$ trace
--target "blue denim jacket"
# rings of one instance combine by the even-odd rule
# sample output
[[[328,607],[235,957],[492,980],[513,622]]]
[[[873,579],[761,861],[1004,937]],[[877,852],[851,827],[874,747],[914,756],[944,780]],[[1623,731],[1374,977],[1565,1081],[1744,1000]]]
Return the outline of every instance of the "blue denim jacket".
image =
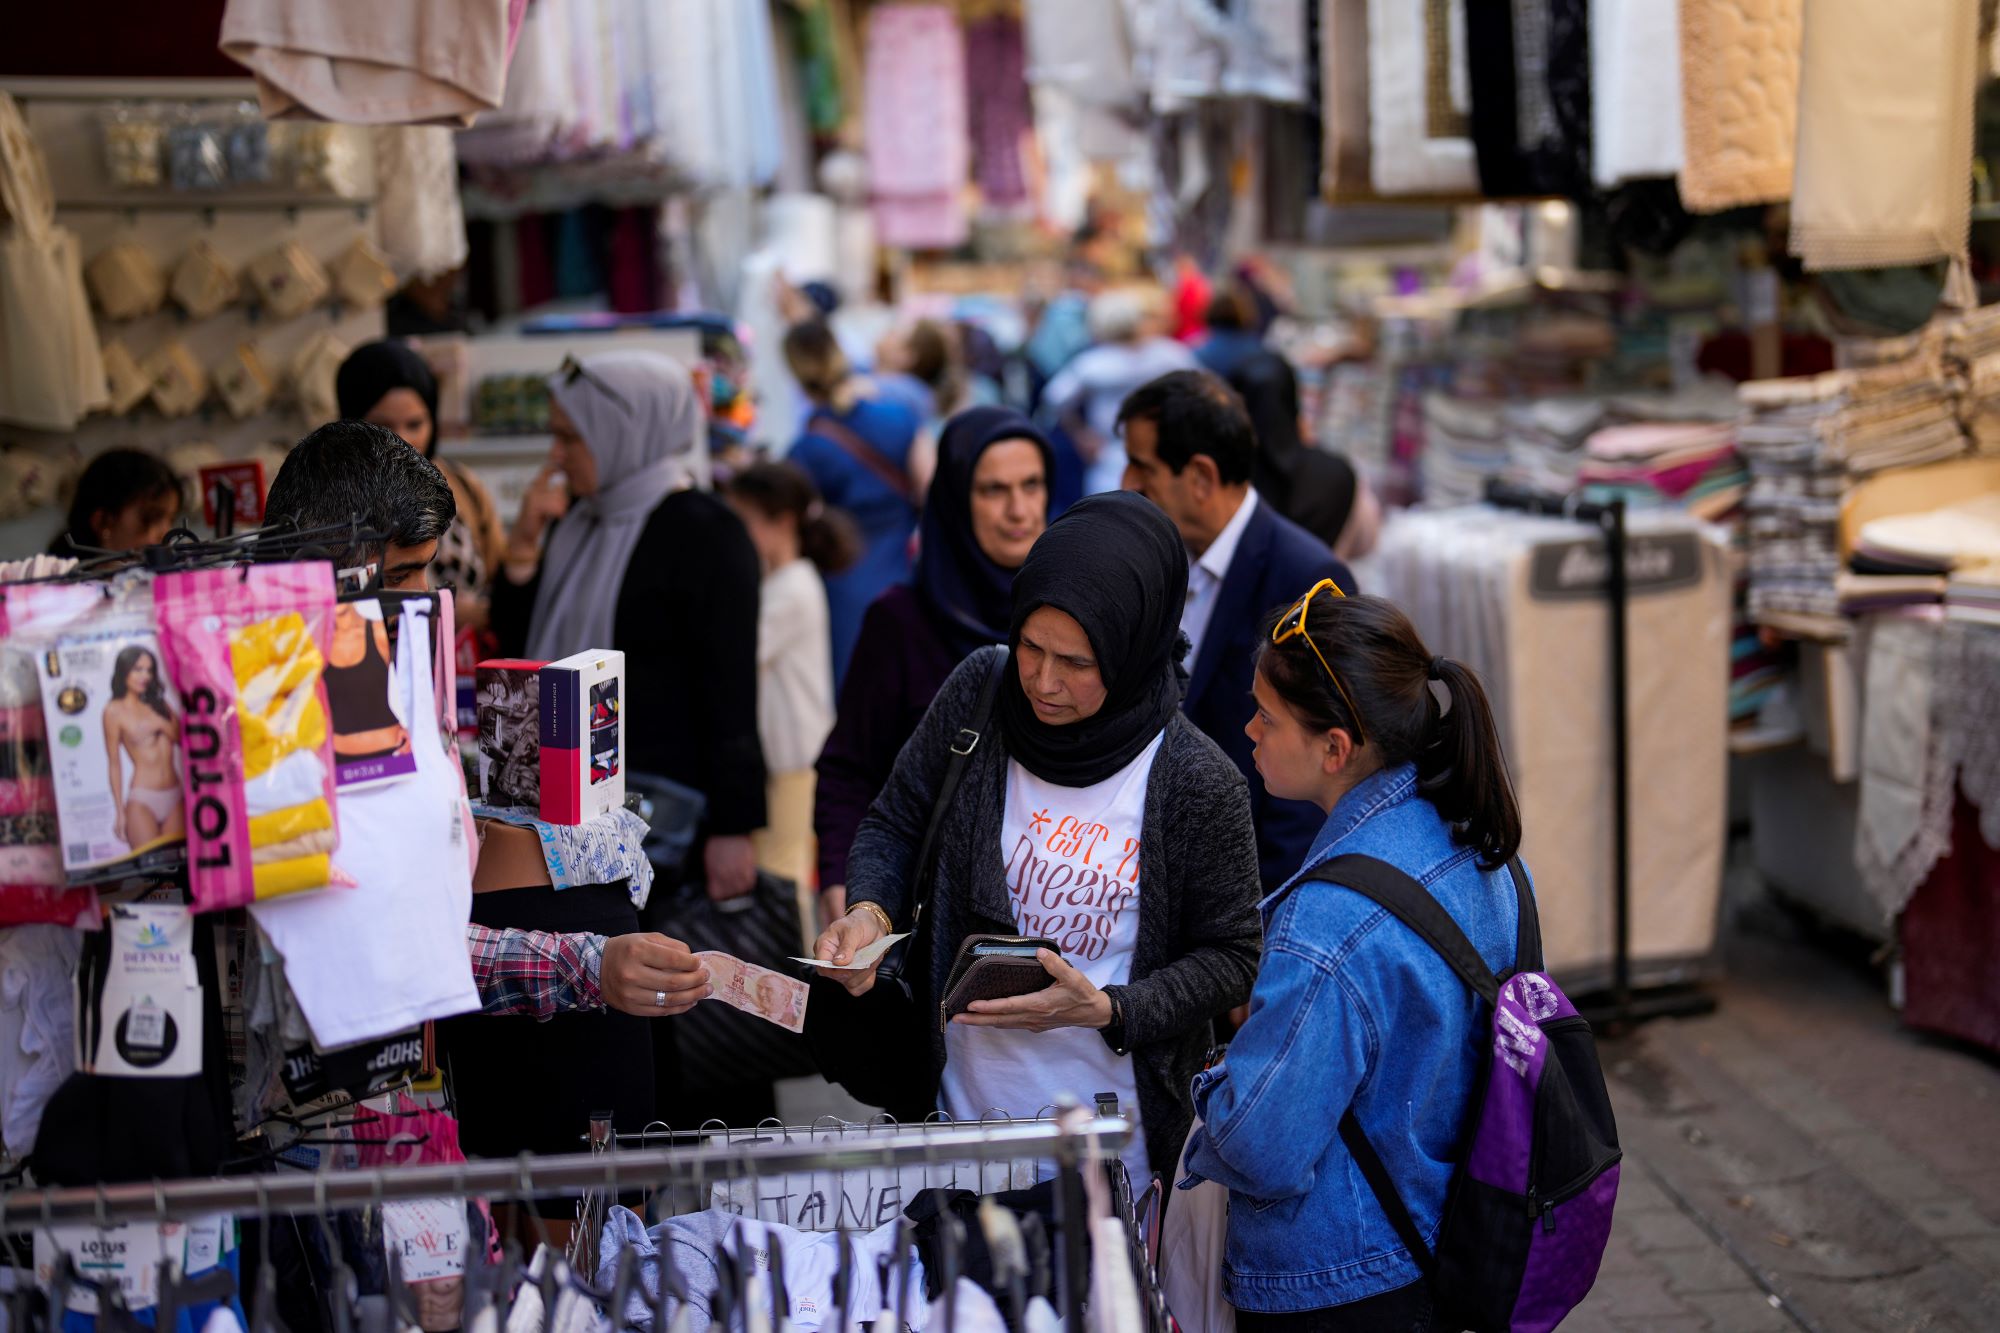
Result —
[[[1359,892],[1296,879],[1262,904],[1267,942],[1248,1021],[1232,1042],[1225,1063],[1197,1077],[1193,1102],[1203,1122],[1188,1146],[1190,1176],[1220,1182],[1231,1190],[1224,1284],[1226,1297],[1241,1310],[1268,1313],[1300,1312],[1344,1304],[1415,1283],[1421,1274],[1338,1137],[1338,1120],[1350,1103],[1421,1229],[1434,1244],[1477,1067],[1481,1002],[1420,938]],[[1482,872],[1474,850],[1454,844],[1447,824],[1419,791],[1414,765],[1371,774],[1336,804],[1306,859],[1308,869],[1337,854],[1364,853],[1394,864],[1427,886],[1497,973],[1513,967],[1517,906],[1507,871]]]

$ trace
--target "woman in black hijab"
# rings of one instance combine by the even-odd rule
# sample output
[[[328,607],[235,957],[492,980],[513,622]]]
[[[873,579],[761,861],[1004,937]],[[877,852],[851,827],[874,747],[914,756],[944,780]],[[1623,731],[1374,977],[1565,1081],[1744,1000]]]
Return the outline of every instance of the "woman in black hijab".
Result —
[[[505,552],[505,537],[498,511],[482,482],[451,460],[438,458],[439,392],[436,376],[421,356],[406,343],[385,340],[362,345],[351,354],[336,373],[336,393],[341,419],[363,421],[389,429],[438,465],[452,488],[458,515],[442,539],[432,567],[434,583],[454,589],[455,618],[458,629],[483,629],[487,622],[487,597],[491,576]]]
[[[859,830],[848,865],[848,911],[818,941],[815,957],[840,965],[886,934],[910,929],[918,901],[929,894],[916,949],[905,972],[926,1015],[928,1069],[936,1078],[936,1095],[893,1110],[902,1117],[939,1109],[961,1120],[997,1111],[1030,1118],[1065,1093],[1086,1101],[1114,1092],[1140,1127],[1126,1161],[1138,1180],[1172,1171],[1191,1121],[1189,1089],[1210,1042],[1209,1019],[1239,1003],[1254,981],[1261,942],[1256,844],[1245,783],[1229,759],[1180,712],[1187,558],[1174,524],[1137,494],[1109,493],[1085,499],[1048,527],[1016,578],[1008,644],[979,650],[946,681]],[[962,945],[981,933],[1023,937],[1040,969],[1028,994],[1003,985],[974,1000],[950,986]],[[967,751],[960,784],[942,814],[933,871],[915,864],[948,765]],[[874,987],[874,969],[825,973],[857,996]]]
[[[867,610],[838,702],[836,724],[819,757],[814,820],[823,911],[829,921],[843,912],[849,850],[860,821],[888,778],[896,758],[946,678],[971,652],[1008,641],[1014,576],[1047,525],[1053,457],[1049,440],[1037,426],[1016,411],[980,406],[950,419],[939,441],[937,466],[922,516],[914,580],[883,593]]]
[[[1320,538],[1344,561],[1356,560],[1372,551],[1380,528],[1380,506],[1364,478],[1345,456],[1314,447],[1303,439],[1299,389],[1295,372],[1282,354],[1262,349],[1240,360],[1226,378],[1245,403],[1259,441],[1252,479],[1258,494],[1285,516]]]

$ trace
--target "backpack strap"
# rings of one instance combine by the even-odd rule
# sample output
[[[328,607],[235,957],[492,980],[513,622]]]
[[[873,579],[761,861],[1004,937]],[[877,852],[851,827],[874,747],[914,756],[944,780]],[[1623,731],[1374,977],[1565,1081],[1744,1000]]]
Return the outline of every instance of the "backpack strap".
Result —
[[[1397,867],[1373,857],[1351,854],[1330,859],[1305,876],[1355,890],[1377,903],[1423,939],[1488,1004],[1497,1004],[1500,982],[1458,925],[1423,885]],[[1351,1104],[1342,1115],[1338,1133],[1398,1236],[1427,1278],[1435,1272],[1435,1257],[1377,1151],[1372,1147]],[[1532,956],[1537,971],[1540,964],[1540,935],[1525,877],[1516,859],[1509,867],[1522,907],[1517,937],[1517,971]]]
[[[1425,941],[1488,1004],[1498,1003],[1499,981],[1453,918],[1419,882],[1391,864],[1370,856],[1350,854],[1331,858],[1305,876],[1352,889],[1375,901]]]
[[[1515,967],[1510,975],[1526,972],[1544,971],[1543,947],[1536,902],[1524,868],[1517,856],[1509,861],[1507,868],[1517,895],[1517,942]]]
[[[807,423],[807,432],[829,440],[907,503],[916,504],[920,502],[906,469],[898,466],[866,439],[827,412],[814,413]]]

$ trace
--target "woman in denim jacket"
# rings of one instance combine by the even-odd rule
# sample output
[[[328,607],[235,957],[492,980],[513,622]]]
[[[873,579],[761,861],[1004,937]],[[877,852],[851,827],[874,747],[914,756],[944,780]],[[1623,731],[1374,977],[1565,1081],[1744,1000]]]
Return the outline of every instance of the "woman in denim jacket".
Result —
[[[1296,878],[1262,905],[1267,944],[1248,1019],[1222,1064],[1198,1077],[1193,1092],[1200,1124],[1186,1152],[1191,1177],[1219,1181],[1231,1190],[1224,1287],[1243,1331],[1430,1329],[1432,1304],[1423,1276],[1340,1139],[1336,1125],[1350,1104],[1427,1239],[1434,1245],[1479,1061],[1479,1000],[1428,945],[1366,896],[1330,883]],[[1471,669],[1431,655],[1404,614],[1379,597],[1345,598],[1323,583],[1281,617],[1259,661],[1251,734],[1259,771],[1273,796],[1314,801],[1329,814],[1304,867],[1356,852],[1392,863],[1430,889],[1497,974],[1514,966],[1517,899],[1504,865],[1519,848],[1520,819],[1485,692]]]

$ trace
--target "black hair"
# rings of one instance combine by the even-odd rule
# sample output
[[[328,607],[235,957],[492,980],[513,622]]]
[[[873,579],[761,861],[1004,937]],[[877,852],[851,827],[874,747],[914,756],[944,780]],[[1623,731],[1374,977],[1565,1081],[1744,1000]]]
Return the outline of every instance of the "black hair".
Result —
[[[111,676],[110,697],[114,700],[127,696],[127,677],[142,658],[151,660],[153,667],[152,681],[145,692],[138,696],[139,700],[169,722],[175,721],[166,701],[164,674],[158,655],[143,645],[133,644],[123,649],[115,660]]]
[[[797,523],[802,554],[825,575],[838,574],[854,566],[862,553],[863,541],[857,524],[845,511],[826,506],[811,476],[794,464],[782,462],[759,462],[734,474],[725,485],[727,495],[772,518],[790,516]]]
[[[436,465],[389,430],[363,422],[341,420],[313,430],[292,449],[271,485],[265,508],[268,524],[292,523],[300,531],[359,522],[363,527],[387,534],[389,543],[413,548],[442,538],[456,516],[456,504],[449,483]],[[383,546],[368,542],[361,550],[347,551],[343,564],[381,557]]]
[[[1317,731],[1344,730],[1354,737],[1357,721],[1349,707],[1360,710],[1359,731],[1385,767],[1415,762],[1425,795],[1452,828],[1454,840],[1479,852],[1481,865],[1491,870],[1507,863],[1518,851],[1522,835],[1521,818],[1488,698],[1476,673],[1461,663],[1432,656],[1408,618],[1389,600],[1372,596],[1336,597],[1322,593],[1307,609],[1307,634],[1272,644],[1268,632],[1291,608],[1271,618],[1258,659],[1259,674],[1303,723]],[[1444,686],[1450,702],[1446,710],[1430,687],[1434,678]]]
[[[1177,476],[1197,454],[1211,457],[1225,486],[1250,483],[1257,452],[1257,435],[1243,402],[1224,381],[1206,371],[1175,371],[1149,382],[1131,394],[1121,406],[1117,423],[1121,436],[1133,421],[1150,422],[1156,430],[1159,459]]]
[[[115,448],[96,455],[79,477],[69,510],[65,537],[70,548],[99,547],[103,542],[93,523],[99,513],[115,515],[134,505],[148,503],[171,506],[177,514],[185,501],[180,480],[166,462],[152,453],[133,448]]]

